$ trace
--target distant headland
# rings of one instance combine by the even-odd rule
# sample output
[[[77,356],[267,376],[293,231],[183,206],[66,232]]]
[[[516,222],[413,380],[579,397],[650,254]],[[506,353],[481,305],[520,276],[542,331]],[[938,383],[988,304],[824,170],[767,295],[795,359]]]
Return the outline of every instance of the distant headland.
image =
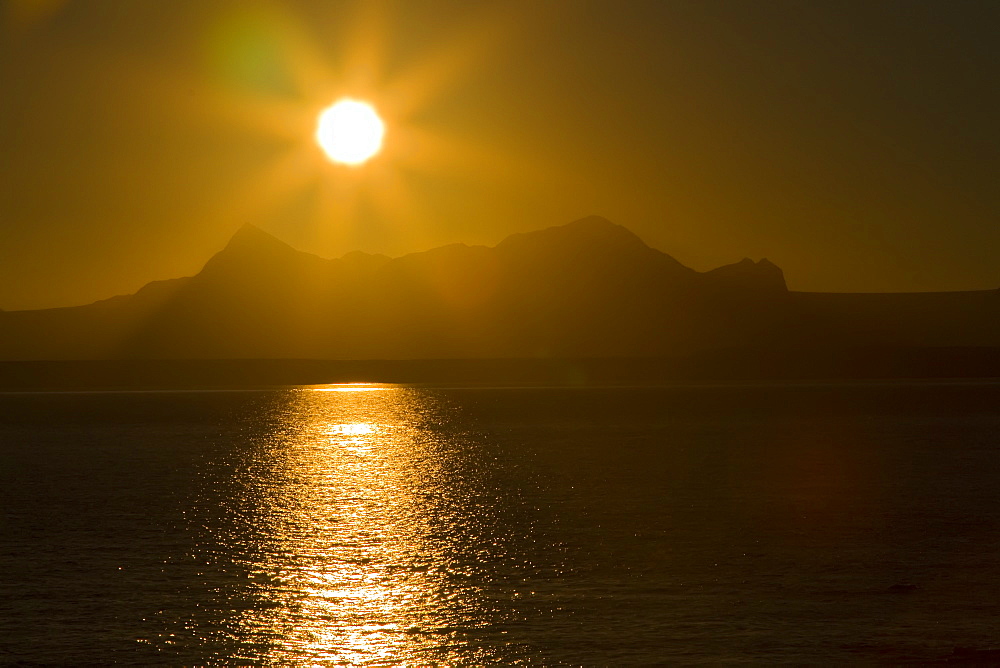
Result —
[[[353,252],[332,261],[299,251],[248,224],[194,276],[150,283],[136,293],[77,307],[0,312],[0,361],[253,360],[702,360],[701,364],[743,367],[742,375],[765,373],[768,365],[796,376],[840,358],[879,369],[876,359],[894,358],[904,376],[907,369],[942,367],[932,374],[985,375],[989,368],[971,360],[1000,345],[1000,290],[941,293],[853,294],[790,292],[780,268],[767,260],[745,260],[700,273],[648,245],[626,228],[594,216],[556,227],[509,236],[495,247],[452,245],[396,258]]]

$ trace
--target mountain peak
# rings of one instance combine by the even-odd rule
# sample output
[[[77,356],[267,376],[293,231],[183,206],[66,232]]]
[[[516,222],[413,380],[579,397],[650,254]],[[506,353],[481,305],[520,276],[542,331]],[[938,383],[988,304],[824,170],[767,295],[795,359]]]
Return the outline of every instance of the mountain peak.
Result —
[[[765,258],[755,262],[747,256],[738,262],[716,268],[704,273],[716,281],[720,281],[732,286],[746,289],[785,292],[787,288],[782,271],[779,267]]]
[[[627,246],[650,249],[641,239],[625,227],[611,222],[604,217],[593,215],[566,224],[523,233],[511,234],[497,245],[498,249],[522,248],[525,244],[566,247],[595,244],[605,248],[609,246]]]
[[[595,229],[606,228],[620,228],[625,229],[602,216],[598,215],[589,215],[566,224],[562,227],[575,227]]]
[[[224,250],[234,249],[270,247],[273,248],[287,248],[293,250],[290,246],[269,233],[254,225],[249,223],[245,223],[232,235]]]
[[[645,246],[639,237],[626,228],[598,215],[592,215],[572,221],[562,226],[547,229],[552,230],[562,230],[566,233],[570,233],[578,235],[588,235],[595,238],[612,238],[627,239],[631,242],[638,242]]]
[[[243,268],[257,267],[261,271],[271,270],[291,264],[305,262],[314,264],[327,262],[317,256],[296,249],[267,232],[251,224],[247,223],[240,227],[230,239],[226,246],[206,263],[204,270],[211,274],[220,271],[244,270]]]

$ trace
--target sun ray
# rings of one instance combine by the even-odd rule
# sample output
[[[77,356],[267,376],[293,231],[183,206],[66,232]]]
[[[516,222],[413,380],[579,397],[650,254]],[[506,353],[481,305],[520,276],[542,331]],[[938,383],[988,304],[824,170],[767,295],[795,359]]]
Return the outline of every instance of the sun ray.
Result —
[[[409,126],[405,134],[405,142],[410,146],[409,150],[399,150],[399,163],[403,168],[431,172],[437,171],[455,174],[466,180],[479,182],[486,179],[497,184],[523,185],[527,183],[546,183],[554,188],[568,185],[573,179],[568,165],[562,165],[535,154],[529,154],[523,150],[516,152],[508,147],[470,139],[424,127]]]
[[[425,55],[386,83],[386,95],[393,112],[402,118],[408,118],[425,109],[445,91],[459,83],[463,78],[471,76],[497,49],[512,32],[513,27],[517,22],[517,13],[510,11],[500,12],[497,7],[490,8],[484,5],[480,12],[461,29],[453,40],[439,44],[435,50]]]
[[[355,5],[355,13],[349,30],[342,36],[345,44],[342,54],[342,65],[339,74],[343,86],[351,89],[358,96],[371,96],[383,86],[387,64],[389,28],[388,7],[384,2],[360,2]]]

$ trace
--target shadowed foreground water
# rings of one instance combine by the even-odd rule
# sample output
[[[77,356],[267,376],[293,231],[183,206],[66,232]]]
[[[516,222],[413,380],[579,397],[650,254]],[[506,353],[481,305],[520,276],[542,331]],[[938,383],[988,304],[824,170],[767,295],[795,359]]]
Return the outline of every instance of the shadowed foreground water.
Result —
[[[408,665],[459,664],[611,665],[730,661],[814,663],[930,661],[951,657],[954,648],[993,648],[1000,621],[1000,383],[586,388],[582,389],[339,386],[262,391],[27,394],[0,394],[0,663]]]

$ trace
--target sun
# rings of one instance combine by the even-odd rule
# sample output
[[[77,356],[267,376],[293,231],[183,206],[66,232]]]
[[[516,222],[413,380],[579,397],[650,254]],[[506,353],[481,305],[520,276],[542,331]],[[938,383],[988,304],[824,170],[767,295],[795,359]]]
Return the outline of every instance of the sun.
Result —
[[[323,110],[319,115],[316,133],[316,141],[331,161],[351,165],[358,165],[368,160],[380,150],[385,132],[385,124],[370,104],[356,100],[344,98]]]

